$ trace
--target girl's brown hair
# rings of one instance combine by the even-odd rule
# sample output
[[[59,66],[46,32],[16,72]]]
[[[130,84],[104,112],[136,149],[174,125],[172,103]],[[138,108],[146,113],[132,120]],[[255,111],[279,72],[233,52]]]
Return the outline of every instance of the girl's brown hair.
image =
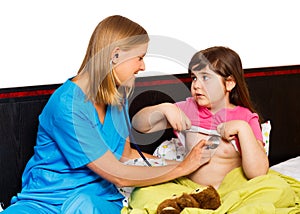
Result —
[[[189,73],[191,74],[192,69],[197,71],[202,69],[207,66],[213,71],[223,77],[225,82],[226,79],[230,77],[234,79],[236,83],[236,85],[230,93],[230,103],[244,107],[248,108],[252,112],[257,112],[254,107],[250,98],[249,90],[248,89],[244,75],[244,71],[242,67],[242,63],[240,58],[238,54],[234,51],[229,48],[220,46],[215,46],[198,52],[193,56],[189,64]]]
[[[125,17],[118,15],[108,17],[100,22],[95,29],[90,39],[86,53],[78,72],[79,75],[86,73],[88,74],[88,82],[87,99],[93,102],[115,105],[119,104],[121,96],[119,93],[114,80],[111,63],[111,55],[115,48],[119,48],[125,51],[130,50],[139,45],[144,44],[149,42],[149,37],[146,30],[138,24]]]

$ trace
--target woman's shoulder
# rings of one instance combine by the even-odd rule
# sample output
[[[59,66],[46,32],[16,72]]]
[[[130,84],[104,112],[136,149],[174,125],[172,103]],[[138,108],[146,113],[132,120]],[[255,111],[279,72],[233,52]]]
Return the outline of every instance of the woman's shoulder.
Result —
[[[54,99],[59,101],[63,103],[65,102],[67,104],[71,102],[69,101],[73,101],[71,103],[78,101],[82,102],[85,98],[85,94],[82,91],[79,86],[78,86],[73,82],[69,79],[64,83],[60,86],[60,87],[56,89],[52,96]]]
[[[56,89],[49,99],[43,111],[43,112],[47,112],[48,115],[51,114],[61,115],[62,114],[74,112],[76,108],[80,109],[89,102],[85,101],[85,96],[81,90],[76,84],[69,80],[68,80]]]

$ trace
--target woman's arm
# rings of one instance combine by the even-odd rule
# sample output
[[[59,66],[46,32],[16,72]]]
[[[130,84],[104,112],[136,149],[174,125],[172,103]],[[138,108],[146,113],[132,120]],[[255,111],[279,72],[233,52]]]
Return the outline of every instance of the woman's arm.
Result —
[[[131,147],[129,137],[126,140],[126,144],[125,144],[123,153],[121,158],[120,161],[124,163],[125,162],[129,160],[139,158],[141,157],[137,150],[132,148]],[[158,157],[150,154],[146,153],[143,152],[143,155],[147,158],[154,159],[158,159]],[[178,161],[172,160],[164,160],[168,165],[171,164],[178,164]]]
[[[204,146],[206,142],[203,140],[198,143],[186,157],[183,161],[177,164],[164,166],[151,167],[137,166],[125,165],[115,158],[113,154],[109,150],[102,156],[96,160],[86,166],[105,179],[111,182],[120,187],[127,186],[143,186],[152,185],[172,180],[179,177],[187,175],[198,169],[198,168],[206,163],[210,161],[210,154],[209,150],[206,150]]]
[[[136,113],[132,120],[132,126],[137,130],[141,132],[146,133],[157,131],[172,127],[175,130],[182,131],[180,130],[190,129],[191,123],[188,117],[175,105],[171,103],[164,103],[153,106],[146,107]]]
[[[228,140],[231,140],[237,135],[241,147],[242,163],[243,170],[246,176],[250,179],[261,175],[265,175],[268,171],[269,167],[269,163],[268,158],[264,150],[262,142],[256,139],[250,126],[246,121],[238,120],[234,120],[223,123],[218,126],[218,130],[222,137]]]

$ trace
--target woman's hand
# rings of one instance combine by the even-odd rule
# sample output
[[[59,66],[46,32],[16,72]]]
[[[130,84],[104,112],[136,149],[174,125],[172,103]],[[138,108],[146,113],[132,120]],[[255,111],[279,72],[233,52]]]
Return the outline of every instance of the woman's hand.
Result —
[[[193,172],[203,165],[208,163],[209,162],[211,158],[211,154],[210,150],[205,148],[207,141],[205,140],[200,140],[198,144],[195,145],[185,158],[180,164],[186,171],[187,169],[187,175]]]

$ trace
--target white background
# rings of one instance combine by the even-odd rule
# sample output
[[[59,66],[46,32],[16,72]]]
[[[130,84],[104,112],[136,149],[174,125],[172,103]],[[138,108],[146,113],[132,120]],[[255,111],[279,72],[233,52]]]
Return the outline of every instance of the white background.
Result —
[[[61,83],[70,77],[75,75],[83,59],[88,42],[94,28],[100,21],[108,16],[118,14],[125,16],[139,23],[148,31],[149,35],[158,35],[173,38],[184,43],[197,51],[211,46],[220,45],[227,46],[237,51],[242,59],[244,68],[251,68],[268,67],[300,64],[299,54],[300,48],[300,37],[299,24],[300,20],[299,5],[297,0],[274,1],[262,0],[156,0],[109,0],[105,1],[87,0],[0,0],[0,88]],[[186,72],[186,68],[171,60],[156,57],[146,57],[146,71],[143,75],[149,75],[156,72],[177,73]],[[181,52],[180,48],[169,52]]]

